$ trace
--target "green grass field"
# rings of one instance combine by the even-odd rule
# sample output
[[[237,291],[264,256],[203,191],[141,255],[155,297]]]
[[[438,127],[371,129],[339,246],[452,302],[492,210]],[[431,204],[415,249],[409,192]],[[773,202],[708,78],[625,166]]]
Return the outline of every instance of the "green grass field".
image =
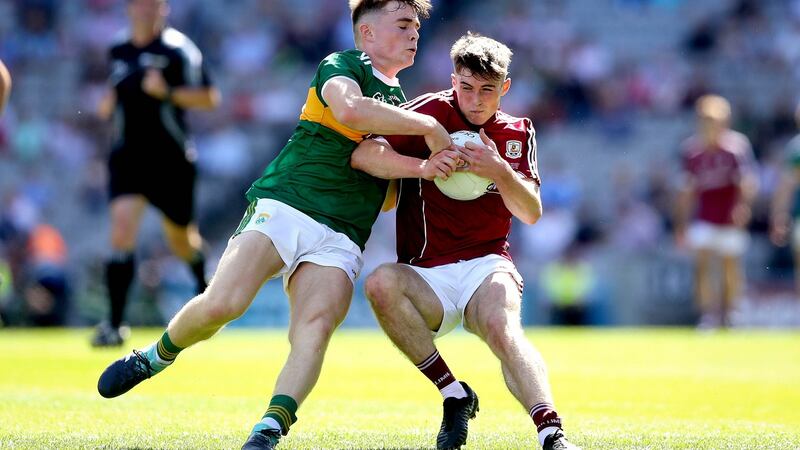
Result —
[[[528,334],[547,360],[557,404],[569,436],[585,449],[800,449],[800,334],[795,332],[739,331],[707,334],[677,329],[635,329],[583,330],[537,329]],[[89,330],[4,330],[0,330],[0,449],[87,448],[239,448],[253,423],[261,417],[288,348],[284,331],[227,331],[181,355],[176,365],[122,397],[107,401],[96,393],[96,378],[106,365],[130,349],[94,350],[88,347]],[[319,384],[298,413],[299,420],[280,446],[287,449],[349,448],[432,448],[440,419],[441,398],[434,388],[378,331],[339,330],[332,341]],[[458,332],[443,339],[438,346],[456,375],[471,384],[481,398],[481,411],[471,425],[467,448],[506,449],[538,448],[530,419],[505,389],[497,362],[478,338]],[[160,335],[160,329],[135,329],[132,345],[141,347]]]

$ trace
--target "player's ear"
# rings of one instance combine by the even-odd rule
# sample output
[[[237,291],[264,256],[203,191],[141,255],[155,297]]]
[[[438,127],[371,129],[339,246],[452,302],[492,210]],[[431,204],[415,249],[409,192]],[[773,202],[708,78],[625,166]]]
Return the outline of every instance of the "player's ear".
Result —
[[[361,23],[358,27],[358,31],[362,42],[369,41],[373,41],[373,31],[371,26],[367,23]]]
[[[453,73],[451,73],[451,84],[453,89],[456,89],[458,81],[457,82],[456,75]]]
[[[500,95],[503,96],[507,93],[510,88],[511,82],[511,78],[506,78],[502,84],[501,93]]]

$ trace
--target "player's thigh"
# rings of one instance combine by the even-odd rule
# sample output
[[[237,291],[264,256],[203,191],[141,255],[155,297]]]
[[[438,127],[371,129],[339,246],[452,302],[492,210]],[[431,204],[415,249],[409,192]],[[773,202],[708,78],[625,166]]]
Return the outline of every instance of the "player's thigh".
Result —
[[[419,273],[409,266],[395,263],[399,284],[405,297],[409,300],[425,321],[430,330],[438,330],[442,323],[444,316],[444,307],[440,295],[437,294],[434,287]],[[427,269],[418,269],[424,271]]]
[[[206,291],[206,295],[209,301],[228,303],[231,308],[239,310],[246,309],[264,282],[284,267],[284,263],[275,248],[271,240],[266,236],[257,232],[245,232],[229,240],[228,245],[219,262],[216,272],[212,278]]]
[[[712,263],[716,256],[716,252],[709,248],[699,248],[695,250],[695,260],[696,270],[702,273],[708,272]]]
[[[110,212],[112,240],[116,241],[121,240],[129,240],[134,238],[147,203],[145,198],[141,195],[135,194],[127,194],[118,196],[112,199],[110,203]]]
[[[723,268],[727,276],[735,276],[739,275],[740,266],[741,262],[741,257],[738,255],[734,255],[729,254],[723,255],[721,257]]]
[[[506,272],[494,272],[487,277],[474,293],[465,310],[464,317],[464,323],[467,330],[485,338],[492,328],[503,327],[521,327],[521,312],[522,282],[518,274]]]
[[[310,262],[303,262],[293,272],[287,286],[290,302],[290,339],[298,333],[304,333],[304,327],[317,326],[321,328],[323,333],[329,333],[344,320],[350,304],[353,292],[353,284],[345,271],[337,267],[320,265]]]

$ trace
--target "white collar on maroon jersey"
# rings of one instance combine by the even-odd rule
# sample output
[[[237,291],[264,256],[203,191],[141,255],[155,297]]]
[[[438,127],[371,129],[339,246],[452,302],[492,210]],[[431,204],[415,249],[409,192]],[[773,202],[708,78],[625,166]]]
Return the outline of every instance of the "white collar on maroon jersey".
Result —
[[[398,87],[400,86],[398,77],[392,78],[388,77],[373,66],[372,69],[373,75],[387,85],[393,87]]]

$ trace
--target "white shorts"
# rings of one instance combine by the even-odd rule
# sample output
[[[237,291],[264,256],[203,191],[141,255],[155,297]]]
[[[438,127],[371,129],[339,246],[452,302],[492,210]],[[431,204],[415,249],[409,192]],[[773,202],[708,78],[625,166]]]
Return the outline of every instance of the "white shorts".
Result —
[[[522,278],[511,261],[499,255],[492,254],[470,260],[453,263],[430,268],[425,268],[407,265],[423,278],[432,289],[442,304],[444,314],[441,325],[434,335],[436,339],[450,332],[463,320],[464,312],[470,300],[475,292],[488,276],[494,273],[510,273],[515,280],[522,292]]]
[[[695,222],[689,227],[687,237],[689,245],[694,249],[699,250],[710,250],[726,256],[741,256],[745,251],[749,243],[749,238],[747,232],[738,227],[717,225],[706,222]]]
[[[242,224],[231,239],[246,231],[257,231],[270,238],[284,263],[284,267],[272,277],[283,276],[284,290],[287,290],[290,277],[301,262],[310,262],[323,266],[340,268],[345,272],[353,283],[358,276],[363,265],[362,253],[359,247],[343,233],[336,232],[326,225],[320,223],[305,214],[286,204],[272,199],[265,198],[257,201],[254,209],[249,207]]]

